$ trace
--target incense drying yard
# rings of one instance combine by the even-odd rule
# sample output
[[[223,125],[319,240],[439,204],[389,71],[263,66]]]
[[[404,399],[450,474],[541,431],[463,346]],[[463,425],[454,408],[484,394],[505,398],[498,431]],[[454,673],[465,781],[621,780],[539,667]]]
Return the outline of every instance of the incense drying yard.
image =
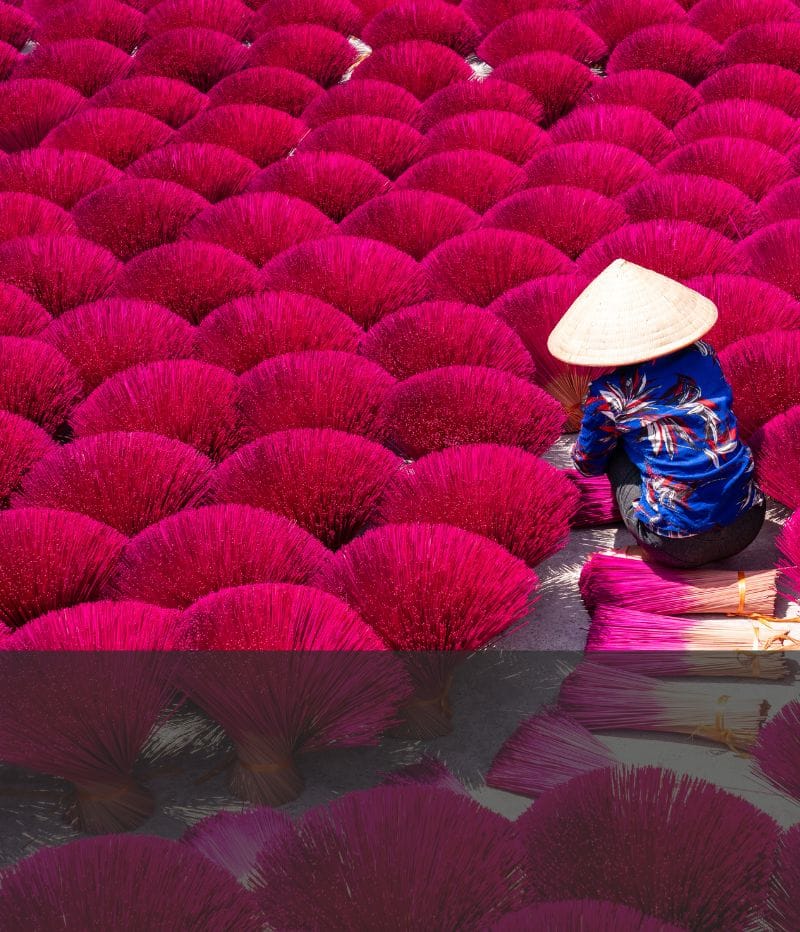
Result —
[[[800,7],[792,0],[270,0],[8,0],[0,3],[0,902],[0,930],[247,930],[800,929],[800,654],[800,241]],[[719,356],[769,509],[762,533],[737,559],[697,571],[668,571],[639,559],[605,480],[580,477],[569,458],[593,370],[566,365],[547,352],[548,333],[587,284],[619,257],[680,281],[716,302],[720,317],[706,338]]]

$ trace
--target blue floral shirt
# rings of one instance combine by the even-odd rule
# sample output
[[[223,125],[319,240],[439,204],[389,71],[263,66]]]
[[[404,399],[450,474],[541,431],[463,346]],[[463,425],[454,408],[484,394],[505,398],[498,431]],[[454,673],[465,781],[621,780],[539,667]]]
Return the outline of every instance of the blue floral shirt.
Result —
[[[753,480],[753,461],[750,449],[739,439],[736,420],[732,410],[732,393],[712,348],[700,341],[685,349],[638,365],[622,367],[593,381],[589,389],[580,432],[572,455],[576,466],[585,475],[599,475],[605,471],[608,458],[619,443],[642,474],[642,493],[636,508],[637,517],[656,534],[669,537],[689,536],[732,523],[741,513],[763,499]]]

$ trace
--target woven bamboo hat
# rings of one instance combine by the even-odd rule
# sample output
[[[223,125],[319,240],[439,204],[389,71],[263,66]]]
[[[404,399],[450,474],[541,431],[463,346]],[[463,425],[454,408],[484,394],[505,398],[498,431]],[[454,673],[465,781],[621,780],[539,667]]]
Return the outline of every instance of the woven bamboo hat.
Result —
[[[641,362],[668,354],[691,344],[710,330],[718,316],[717,308],[708,298],[672,279],[623,259],[617,259],[586,287],[569,308],[548,337],[548,349],[553,356],[566,363],[604,368]]]

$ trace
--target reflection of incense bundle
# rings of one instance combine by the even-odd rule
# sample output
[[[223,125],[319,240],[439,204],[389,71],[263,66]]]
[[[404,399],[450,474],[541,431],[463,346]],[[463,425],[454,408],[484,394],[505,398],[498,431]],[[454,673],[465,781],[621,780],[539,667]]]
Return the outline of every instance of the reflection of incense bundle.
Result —
[[[739,615],[754,613],[773,614],[776,591],[776,571],[770,570],[748,573],[731,570],[677,570],[645,562],[641,559],[616,553],[594,553],[582,569],[579,585],[582,599],[590,612],[603,602],[640,610],[656,608],[663,614],[718,614],[733,613]]]
[[[587,645],[593,660],[621,666],[632,672],[668,676],[695,675],[744,676],[768,679],[781,679],[790,672],[783,651],[800,649],[800,619],[793,621],[762,616],[718,619],[702,617],[678,618],[600,605],[593,614]]]
[[[780,711],[763,729],[753,750],[753,755],[757,769],[772,785],[800,802],[800,701],[795,700],[784,706]]]
[[[504,744],[495,757],[486,778],[487,785],[524,796],[535,798],[579,774],[615,765],[616,760],[611,751],[578,722],[558,709],[546,709],[523,722]]]
[[[522,932],[533,929],[564,930],[613,930],[617,932],[682,932],[678,927],[644,915],[638,910],[617,903],[590,899],[581,899],[537,904],[505,917],[492,928],[492,932]]]
[[[792,932],[800,927],[800,826],[796,826],[784,833],[778,844],[778,867],[773,880],[768,902],[768,911],[769,927],[777,932]]]
[[[738,694],[734,686],[724,693],[720,686],[694,685],[688,688],[686,683],[669,683],[602,664],[583,662],[563,682],[558,705],[590,730],[640,730],[684,734],[737,748],[749,748],[755,743],[769,707],[769,702]]]
[[[237,884],[231,876],[201,854],[177,842],[150,836],[87,838],[59,847],[45,847],[5,872],[0,902],[0,926],[5,929],[24,929],[35,932],[59,929],[113,929],[122,932],[163,929],[191,929],[196,932],[226,929],[254,932],[264,927],[251,895]]]
[[[794,591],[796,595],[800,597],[800,520],[796,512],[787,522],[781,532],[777,541],[777,545],[784,558],[781,562],[781,576]]]
[[[703,780],[652,767],[607,769],[579,776],[538,799],[515,823],[522,836],[529,856],[530,900],[550,902],[593,897],[615,901],[686,929],[748,929],[765,901],[779,828],[773,820],[750,803]],[[598,929],[598,925],[590,924],[582,928]]]

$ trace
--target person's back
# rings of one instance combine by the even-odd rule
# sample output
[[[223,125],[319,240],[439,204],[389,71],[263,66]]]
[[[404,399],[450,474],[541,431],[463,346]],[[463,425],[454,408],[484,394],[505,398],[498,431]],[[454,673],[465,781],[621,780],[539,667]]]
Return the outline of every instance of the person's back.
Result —
[[[636,514],[651,530],[668,537],[688,536],[728,524],[761,499],[753,480],[753,460],[749,448],[740,441],[732,405],[731,391],[711,347],[701,341],[686,348],[647,362],[622,367],[592,383],[587,400],[583,424],[574,453],[576,467],[591,475],[606,471],[606,459],[619,443],[643,478]]]

